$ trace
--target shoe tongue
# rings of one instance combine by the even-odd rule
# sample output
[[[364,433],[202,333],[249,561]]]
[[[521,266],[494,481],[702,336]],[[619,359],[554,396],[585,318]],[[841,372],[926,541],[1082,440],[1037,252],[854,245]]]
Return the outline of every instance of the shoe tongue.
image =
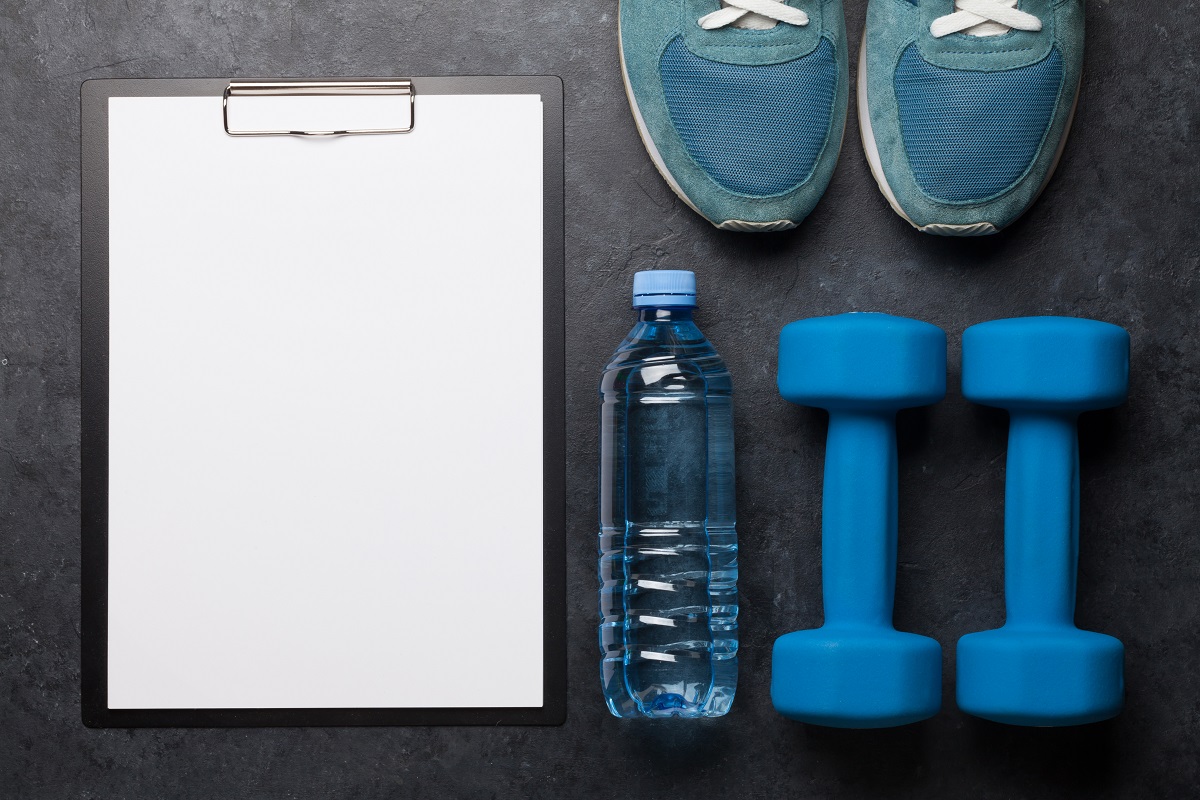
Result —
[[[779,21],[752,12],[746,14],[731,25],[734,27],[753,30],[765,30],[775,27]],[[722,8],[730,7],[731,3],[722,0],[721,4]]]
[[[991,20],[987,20],[961,32],[972,36],[983,37],[995,36],[1007,33],[1011,30],[1008,26]],[[1020,8],[1020,0],[1015,3],[1010,3],[1014,8]]]

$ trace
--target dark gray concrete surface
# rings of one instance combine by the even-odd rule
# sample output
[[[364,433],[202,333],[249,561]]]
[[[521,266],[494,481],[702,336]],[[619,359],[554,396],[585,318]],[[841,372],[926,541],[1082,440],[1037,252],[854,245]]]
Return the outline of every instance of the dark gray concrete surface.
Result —
[[[716,231],[677,201],[655,172],[638,140],[621,90],[615,42],[615,2],[300,0],[292,3],[221,0],[0,0],[0,798],[759,797],[1079,798],[1200,796],[1200,548],[1195,506],[1200,450],[1200,339],[1196,332],[1200,241],[1197,155],[1200,17],[1190,3],[1088,2],[1088,46],[1081,104],[1060,171],[1037,206],[1010,231],[981,241],[942,240],[915,233],[888,209],[867,171],[853,118],[836,176],[823,202],[799,231],[759,238]],[[551,73],[566,85],[570,712],[563,727],[486,729],[88,730],[79,721],[79,83],[89,77],[394,75]],[[736,386],[742,579],[741,683],[732,714],[705,724],[617,722],[602,706],[596,673],[595,565],[596,381],[606,358],[631,324],[628,296],[632,271],[648,267],[695,268],[702,283],[701,325],[727,358]],[[879,732],[836,731],[787,722],[772,711],[768,696],[770,647],[777,634],[821,622],[818,531],[824,417],[783,403],[774,389],[775,340],[782,324],[797,318],[857,309],[882,310],[932,321],[950,333],[951,390],[944,403],[901,418],[901,536],[896,625],[936,637],[945,647],[945,708],[930,722]],[[1083,512],[1078,623],[1122,638],[1127,648],[1127,709],[1114,721],[1075,729],[1018,729],[970,719],[953,706],[954,643],[960,635],[1002,622],[1002,508],[1005,417],[967,404],[958,391],[959,338],[964,326],[991,318],[1044,313],[1091,316],[1125,325],[1133,335],[1132,386],[1127,406],[1082,421]],[[866,0],[848,0],[847,17],[856,49]]]

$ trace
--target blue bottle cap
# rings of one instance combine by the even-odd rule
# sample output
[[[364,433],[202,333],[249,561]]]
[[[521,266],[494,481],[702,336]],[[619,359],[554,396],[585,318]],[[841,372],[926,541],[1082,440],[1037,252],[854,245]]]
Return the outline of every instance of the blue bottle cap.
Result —
[[[656,307],[696,307],[696,282],[694,273],[686,270],[648,270],[635,273],[633,284],[633,308]]]

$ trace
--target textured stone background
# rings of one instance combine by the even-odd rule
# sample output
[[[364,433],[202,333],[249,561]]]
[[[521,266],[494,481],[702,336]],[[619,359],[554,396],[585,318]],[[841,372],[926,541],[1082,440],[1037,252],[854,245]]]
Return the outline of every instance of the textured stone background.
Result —
[[[1200,372],[1195,317],[1200,244],[1195,137],[1200,126],[1199,18],[1191,4],[1088,1],[1088,46],[1082,101],[1060,171],[1033,212],[998,238],[945,241],[916,233],[889,210],[868,173],[852,118],[838,172],[822,204],[798,232],[759,238],[714,231],[672,196],[641,149],[621,90],[615,43],[615,2],[368,0],[273,2],[201,0],[0,0],[0,704],[0,798],[613,797],[661,796],[814,797],[1195,797],[1200,783],[1200,547],[1196,514]],[[462,729],[87,730],[79,712],[79,240],[78,89],[86,77],[552,73],[566,85],[570,715],[562,728]],[[629,325],[628,296],[632,271],[654,266],[695,268],[702,284],[701,324],[726,357],[736,382],[743,654],[738,699],[729,717],[704,724],[637,724],[610,719],[599,698],[596,673],[594,545],[597,376]],[[773,388],[776,336],[787,320],[854,309],[883,310],[933,321],[950,333],[951,389],[947,400],[926,412],[905,413],[901,428],[901,536],[896,625],[937,637],[945,646],[945,709],[932,721],[894,730],[851,733],[792,724],[773,713],[768,696],[770,647],[775,635],[820,623],[818,534],[823,415],[787,406]],[[1095,317],[1125,325],[1134,337],[1130,403],[1082,422],[1083,518],[1078,623],[1121,637],[1127,648],[1127,710],[1114,721],[1065,731],[1010,728],[967,718],[953,706],[954,643],[960,635],[1002,622],[1001,519],[1005,417],[970,405],[958,393],[959,336],[966,325],[991,318],[1051,312]],[[847,0],[851,45],[857,47],[866,0]]]

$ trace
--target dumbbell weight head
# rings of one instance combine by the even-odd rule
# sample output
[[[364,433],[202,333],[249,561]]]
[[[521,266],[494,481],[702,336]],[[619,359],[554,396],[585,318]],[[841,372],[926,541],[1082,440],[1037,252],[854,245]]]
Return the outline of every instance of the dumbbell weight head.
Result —
[[[997,629],[964,635],[957,645],[957,702],[962,711],[993,721],[1019,725],[1046,727],[1084,724],[1111,718],[1122,710],[1124,690],[1123,673],[1124,649],[1121,641],[1111,636],[1069,627],[1051,629],[1007,625]]]
[[[848,728],[873,728],[897,726],[926,719],[937,713],[941,705],[941,648],[937,641],[924,636],[898,631],[891,628],[828,623],[820,628],[787,633],[777,639],[773,649],[771,697],[776,710],[787,717],[812,724]]]
[[[897,409],[934,403],[945,394],[945,332],[924,322],[875,313],[856,313],[797,321],[783,328],[780,340],[778,387],[788,401],[830,410],[823,507],[823,573],[826,623],[819,629],[787,633],[776,640],[772,662],[772,702],[781,714],[804,722],[850,728],[886,727],[922,720],[938,712],[941,699],[941,648],[935,640],[892,628],[896,548],[896,457],[894,415]]]
[[[1118,713],[1123,703],[1123,646],[1117,638],[1074,628],[1075,575],[1078,545],[1078,462],[1076,413],[1122,403],[1127,390],[1129,338],[1124,328],[1094,320],[1054,317],[995,320],[968,328],[963,335],[963,394],[971,400],[1011,411],[1005,510],[1005,572],[1007,619],[1003,628],[964,635],[957,647],[957,692],[959,708],[976,716],[1012,724],[1046,726],[1081,724],[1105,719]]]
[[[1074,413],[1117,406],[1124,401],[1128,382],[1129,335],[1122,327],[1096,320],[1048,316],[997,320],[970,326],[963,334],[962,390],[967,399],[980,404],[1014,410],[1060,410]]]
[[[946,384],[946,338],[942,329],[928,323],[881,313],[860,312],[799,320],[784,327],[780,335],[778,381],[779,392],[789,402],[826,409],[894,410],[931,404],[944,397]]]

